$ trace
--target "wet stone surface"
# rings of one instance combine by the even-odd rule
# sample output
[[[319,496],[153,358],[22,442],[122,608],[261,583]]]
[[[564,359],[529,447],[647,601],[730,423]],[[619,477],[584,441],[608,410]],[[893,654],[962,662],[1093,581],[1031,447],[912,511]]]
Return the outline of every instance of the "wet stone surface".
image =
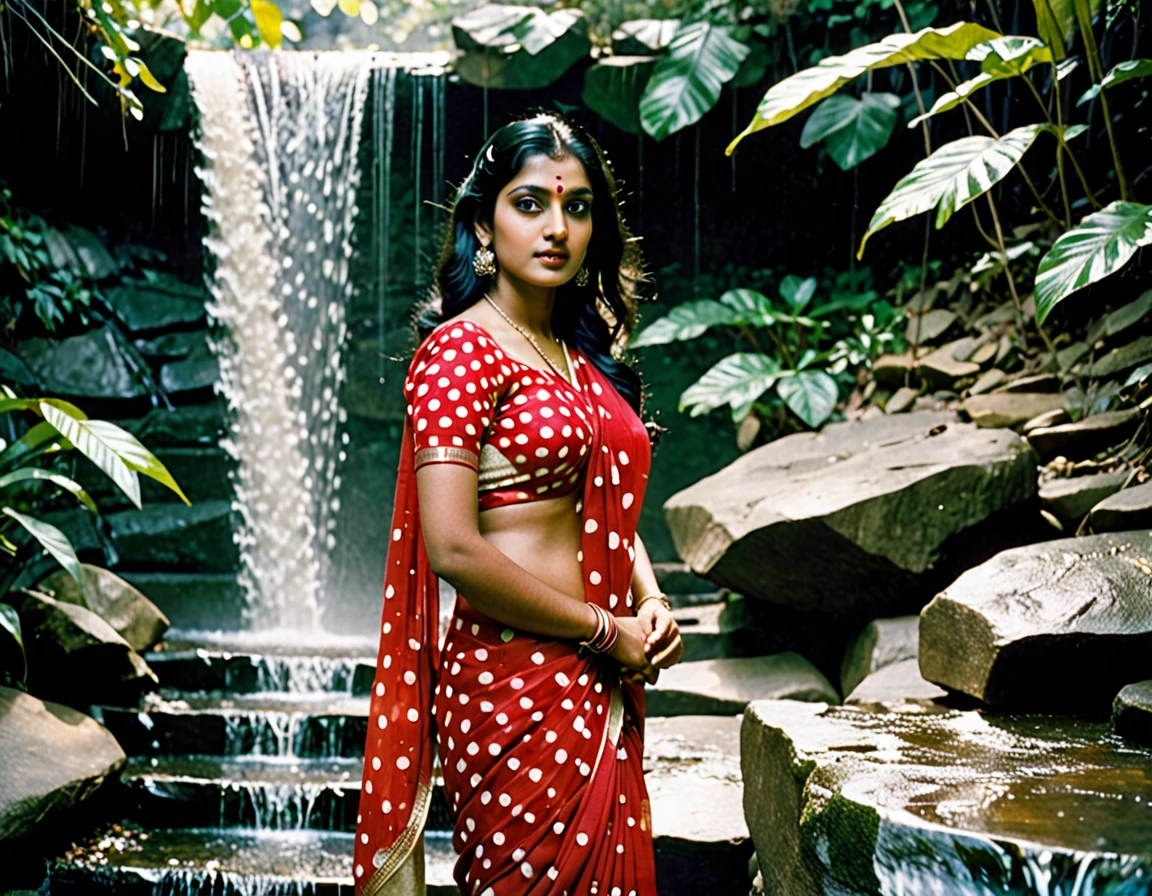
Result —
[[[1071,888],[1077,879],[1093,882],[1096,893],[1144,893],[1152,871],[1152,753],[1113,734],[1106,723],[1043,715],[998,716],[915,703],[894,704],[879,710],[760,700],[747,709],[741,734],[746,813],[768,892],[811,894],[945,893],[956,894],[1084,892]]]
[[[1147,747],[1152,747],[1152,680],[1130,684],[1122,689],[1113,704],[1113,728],[1119,735]]]

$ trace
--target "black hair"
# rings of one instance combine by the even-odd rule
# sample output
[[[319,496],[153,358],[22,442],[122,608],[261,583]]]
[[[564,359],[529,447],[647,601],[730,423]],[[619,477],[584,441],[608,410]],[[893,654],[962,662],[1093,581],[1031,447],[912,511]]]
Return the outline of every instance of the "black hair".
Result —
[[[457,189],[426,299],[417,306],[413,321],[421,342],[438,323],[457,315],[481,299],[494,278],[476,275],[472,258],[481,245],[474,228],[475,221],[492,222],[498,193],[516,176],[528,158],[541,153],[557,160],[571,155],[582,163],[596,200],[592,205],[592,234],[584,264],[590,275],[586,286],[580,287],[572,279],[557,288],[551,324],[552,331],[579,350],[598,368],[639,415],[643,416],[644,392],[640,375],[622,357],[635,325],[637,304],[649,296],[640,295],[641,284],[647,284],[640,247],[623,221],[612,167],[597,142],[578,122],[553,110],[534,110],[498,129],[478,151],[471,171]],[[664,428],[653,422],[645,423],[654,446]]]

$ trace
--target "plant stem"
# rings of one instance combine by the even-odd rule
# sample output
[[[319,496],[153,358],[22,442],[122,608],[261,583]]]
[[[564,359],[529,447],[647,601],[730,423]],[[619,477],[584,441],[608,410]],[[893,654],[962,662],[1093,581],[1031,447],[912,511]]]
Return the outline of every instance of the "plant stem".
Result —
[[[1003,260],[1005,272],[1016,311],[1017,326],[1022,342],[1026,345],[1026,339],[1022,306],[1011,271],[1005,242],[995,203],[990,192],[985,192],[985,196],[989,205],[1000,250]]]
[[[920,115],[925,116],[927,111],[918,83],[918,71],[910,60],[906,65],[910,74],[914,93]],[[924,118],[921,122],[926,154],[930,155],[932,151],[930,135],[927,118]],[[910,23],[900,0],[894,0],[896,8],[906,32],[911,33]]]
[[[1021,77],[1040,106],[1049,124],[1055,124],[1057,130],[1055,135],[1058,143],[1056,153],[1057,169],[1065,218],[1064,229],[1071,228],[1073,220],[1065,175],[1064,160],[1062,149],[1064,144],[1063,137],[1064,128],[1061,118],[1061,109],[1059,97],[1060,86],[1053,72],[1053,83],[1056,94],[1057,116],[1057,121],[1053,123],[1046,104],[1031,78],[1025,73]]]
[[[1090,9],[1086,0],[1073,0],[1073,6],[1083,39],[1091,73],[1094,83],[1101,84],[1104,76],[1101,60],[1092,25]],[[1106,89],[1100,88],[1099,95],[1122,200],[1130,201],[1131,191],[1120,155],[1113,128],[1112,118]]]

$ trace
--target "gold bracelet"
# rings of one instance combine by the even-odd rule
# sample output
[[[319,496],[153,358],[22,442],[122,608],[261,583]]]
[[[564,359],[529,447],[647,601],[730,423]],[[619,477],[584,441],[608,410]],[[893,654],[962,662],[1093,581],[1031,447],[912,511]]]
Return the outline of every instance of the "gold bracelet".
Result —
[[[666,595],[661,592],[644,595],[638,599],[634,605],[634,610],[638,612],[641,605],[646,601],[652,599],[659,600],[670,612],[672,609],[671,605]]]

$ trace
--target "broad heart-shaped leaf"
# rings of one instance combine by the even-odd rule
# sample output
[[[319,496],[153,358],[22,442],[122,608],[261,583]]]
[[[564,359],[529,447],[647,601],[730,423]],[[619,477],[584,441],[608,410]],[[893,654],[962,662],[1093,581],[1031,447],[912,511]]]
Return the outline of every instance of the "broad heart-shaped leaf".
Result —
[[[835,380],[828,374],[822,371],[802,371],[790,376],[781,378],[776,385],[777,392],[793,412],[812,428],[816,428],[830,416],[838,399],[838,390]]]
[[[655,321],[637,334],[630,343],[629,348],[635,348],[693,339],[703,334],[709,327],[735,322],[735,315],[732,309],[712,300],[699,300],[675,306],[666,316]]]
[[[1115,66],[1108,72],[1099,84],[1092,85],[1077,101],[1077,106],[1084,104],[1098,95],[1101,89],[1109,88],[1127,81],[1152,75],[1152,59],[1141,58],[1126,61]]]
[[[772,311],[771,301],[759,291],[743,288],[739,288],[728,291],[721,295],[719,301],[733,310],[734,314],[733,323],[742,324],[751,324],[757,326],[769,326],[776,322],[776,314]]]
[[[1055,306],[1070,294],[1113,273],[1126,264],[1140,246],[1152,245],[1152,206],[1117,200],[1099,211],[1085,217],[1079,225],[1060,236],[1039,263],[1035,284],[1035,299],[1037,322],[1042,323]]]
[[[457,46],[466,52],[453,62],[454,70],[466,81],[476,86],[500,89],[539,89],[551,84],[580,59],[586,58],[590,49],[587,20],[578,9],[560,9],[548,14],[534,7],[487,4],[452,20],[453,36]]]
[[[657,64],[640,103],[640,117],[645,131],[658,141],[700,120],[717,102],[723,85],[733,78],[751,48],[731,37],[731,28],[702,21],[680,26],[666,53]]]
[[[27,672],[26,658],[20,621],[16,610],[8,604],[0,603],[0,672],[6,671],[16,680],[24,682]]]
[[[588,108],[624,132],[638,136],[642,130],[638,109],[640,99],[656,64],[657,56],[610,56],[587,68],[581,99]]]
[[[756,399],[776,381],[780,374],[780,365],[773,357],[759,353],[735,353],[721,360],[702,375],[700,379],[681,394],[679,402],[679,411],[684,411],[686,407],[692,406],[691,416],[696,417],[725,404],[729,404],[734,408],[747,405]]]
[[[39,480],[48,481],[53,483],[72,494],[94,513],[98,513],[98,508],[93,500],[83,487],[68,477],[35,467],[29,467],[15,470],[0,477],[0,489],[17,482]]]
[[[75,552],[69,540],[58,528],[46,522],[20,513],[9,507],[1,507],[0,511],[13,518],[22,526],[51,554],[56,558],[75,580],[78,585],[83,586],[81,567]]]
[[[980,136],[965,137],[945,145],[917,164],[909,174],[900,181],[876,211],[862,240],[857,257],[861,259],[868,237],[890,224],[936,208],[936,229],[941,228],[953,213],[984,193],[1011,171],[1041,131],[1054,129],[1048,124],[1035,124],[1017,128],[998,139]]]
[[[867,93],[860,99],[845,95],[835,95],[828,98],[818,106],[806,124],[801,137],[801,147],[806,148],[823,139],[829,154],[842,170],[849,170],[873,155],[887,144],[896,123],[901,101],[897,95],[885,93]]]
[[[839,89],[843,84],[870,70],[928,59],[964,59],[973,46],[1001,36],[996,32],[974,23],[960,22],[944,28],[925,28],[911,34],[892,34],[876,43],[858,48],[842,56],[827,57],[813,67],[802,71],[773,85],[762,98],[752,122],[726,147],[726,154],[730,156],[741,140],[750,134],[785,121]]]
[[[799,314],[808,304],[814,296],[818,281],[813,277],[802,279],[795,275],[788,275],[781,280],[779,291],[782,298],[790,305],[793,312]]]

